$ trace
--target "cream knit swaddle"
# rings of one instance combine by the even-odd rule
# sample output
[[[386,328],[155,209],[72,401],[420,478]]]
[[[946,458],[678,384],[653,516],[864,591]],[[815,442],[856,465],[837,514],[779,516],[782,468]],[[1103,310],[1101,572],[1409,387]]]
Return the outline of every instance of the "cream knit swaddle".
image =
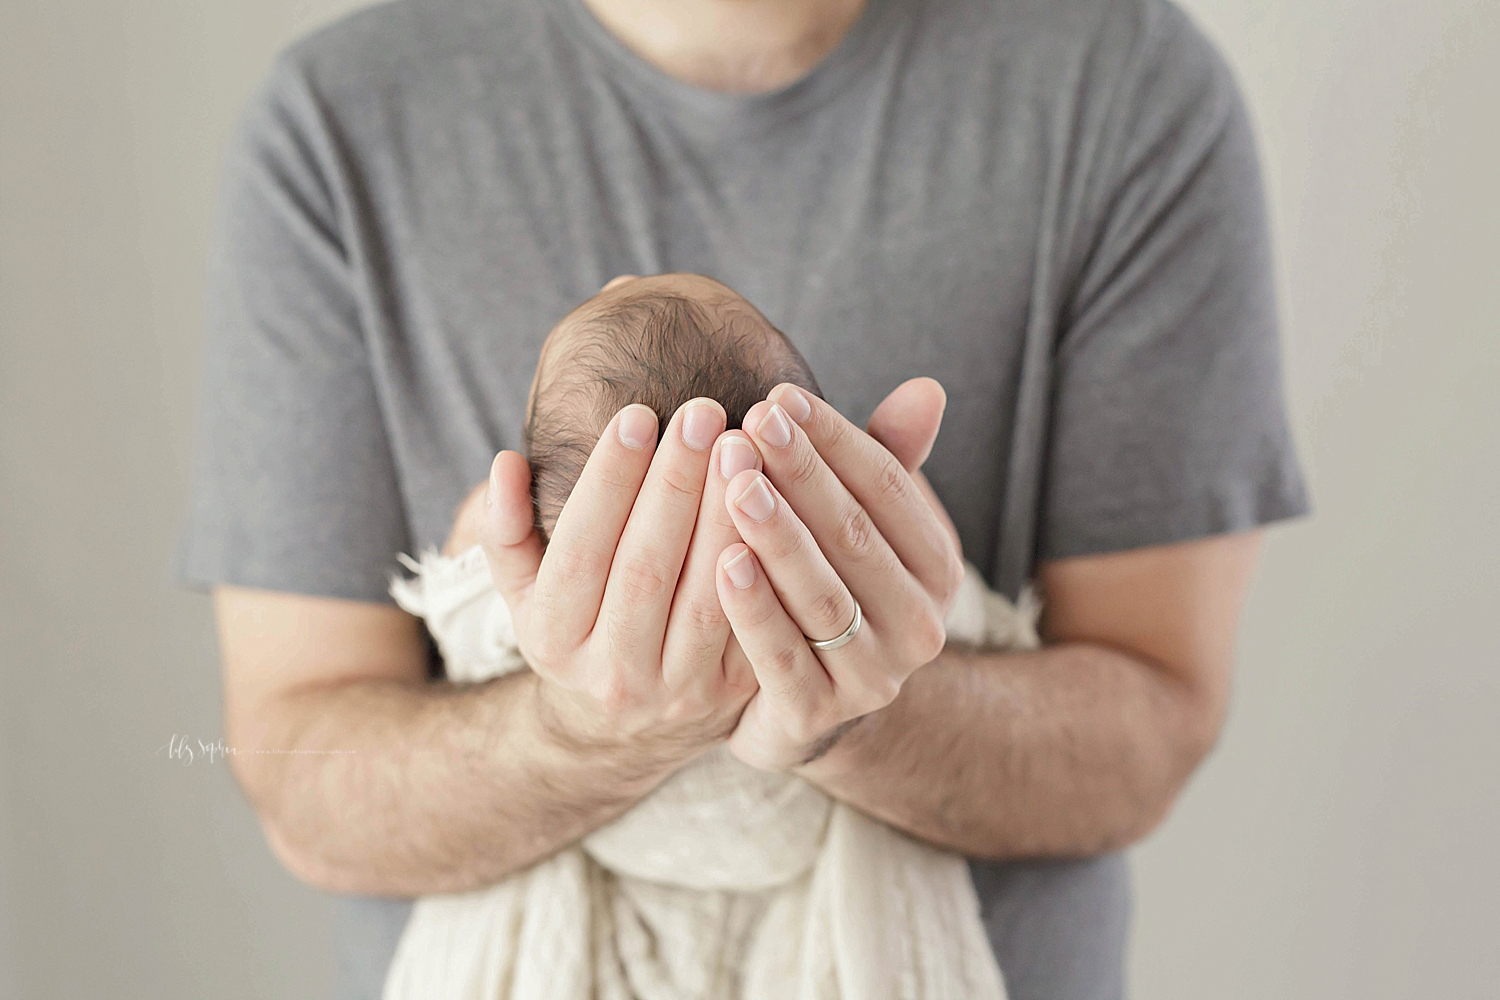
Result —
[[[720,746],[681,769],[628,812],[562,851],[484,890],[423,897],[415,905],[385,982],[384,1000],[1004,1000],[1006,992],[979,916],[978,900],[963,858],[927,845],[838,802],[798,777],[750,768]],[[425,619],[454,682],[480,681],[527,668],[516,647],[508,608],[493,587],[482,549],[475,547],[451,559],[429,551],[419,563],[402,557],[416,575],[393,583],[392,592],[401,607]],[[947,624],[950,640],[995,650],[1036,648],[1035,609],[990,592],[971,566]]]

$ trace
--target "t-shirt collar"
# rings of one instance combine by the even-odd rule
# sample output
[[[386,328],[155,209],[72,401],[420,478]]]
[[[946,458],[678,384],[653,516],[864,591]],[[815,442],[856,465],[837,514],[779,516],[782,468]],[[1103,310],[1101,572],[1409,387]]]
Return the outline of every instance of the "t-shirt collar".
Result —
[[[756,131],[810,111],[831,100],[872,64],[899,22],[904,0],[868,0],[863,11],[835,48],[805,75],[785,86],[757,94],[732,94],[708,89],[672,77],[637,54],[606,29],[581,0],[550,0],[549,5],[562,29],[600,57],[607,73],[637,96],[653,103],[683,124],[691,122],[716,131]]]

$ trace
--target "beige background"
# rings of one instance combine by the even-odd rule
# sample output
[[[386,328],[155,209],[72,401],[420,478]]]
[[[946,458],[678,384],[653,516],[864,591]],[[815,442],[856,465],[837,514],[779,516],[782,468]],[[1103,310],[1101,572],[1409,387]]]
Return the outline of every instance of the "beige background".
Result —
[[[1500,460],[1500,5],[1490,0],[1193,0],[1189,5],[1236,64],[1260,125],[1279,230],[1294,419],[1315,489],[1317,518],[1275,533],[1248,612],[1234,716],[1221,745],[1165,827],[1137,853],[1138,910],[1131,978],[1138,998],[1456,998],[1500,996],[1500,726]],[[165,564],[184,495],[197,362],[202,258],[218,162],[230,119],[278,45],[351,4],[335,0],[0,0],[0,748],[0,997],[322,997],[332,973],[328,903],[277,869],[222,763],[174,764],[155,752],[175,734],[211,741],[220,735],[216,665],[207,602],[168,584]]]

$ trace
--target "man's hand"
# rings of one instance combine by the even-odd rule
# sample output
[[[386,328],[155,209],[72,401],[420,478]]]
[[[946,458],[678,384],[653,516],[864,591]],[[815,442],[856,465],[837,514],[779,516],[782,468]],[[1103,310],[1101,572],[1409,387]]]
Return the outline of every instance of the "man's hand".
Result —
[[[832,406],[792,385],[781,385],[748,413],[744,424],[764,459],[764,471],[746,470],[729,482],[725,502],[744,543],[727,547],[719,559],[718,593],[726,614],[760,684],[730,740],[733,753],[754,766],[778,770],[806,763],[828,749],[854,721],[891,703],[911,673],[937,656],[945,644],[944,619],[964,573],[953,527],[914,473],[931,449],[946,401],[940,385],[929,379],[915,379],[897,388],[873,415],[870,427],[893,445],[893,449],[849,423]],[[814,651],[808,639],[830,639],[843,633],[854,618],[857,599],[864,622],[851,641],[835,651]]]
[[[629,749],[666,762],[682,762],[729,734],[756,685],[744,657],[724,655],[731,634],[715,591],[715,560],[737,536],[722,499],[729,478],[758,468],[759,456],[742,433],[724,434],[725,412],[715,400],[697,399],[685,404],[671,419],[658,446],[656,415],[640,404],[626,407],[608,424],[572,493],[545,548],[533,525],[529,466],[520,454],[502,451],[493,464],[486,512],[479,532],[496,586],[511,610],[521,651],[542,682],[539,707],[560,738],[592,747]]]
[[[821,759],[798,772],[832,795],[915,836],[970,856],[995,858],[1085,856],[1129,846],[1158,824],[1216,739],[1225,713],[1238,615],[1254,563],[1261,532],[1254,531],[1040,563],[1037,574],[1047,599],[1043,650],[1012,654],[949,649],[911,677],[894,703],[867,719]]]

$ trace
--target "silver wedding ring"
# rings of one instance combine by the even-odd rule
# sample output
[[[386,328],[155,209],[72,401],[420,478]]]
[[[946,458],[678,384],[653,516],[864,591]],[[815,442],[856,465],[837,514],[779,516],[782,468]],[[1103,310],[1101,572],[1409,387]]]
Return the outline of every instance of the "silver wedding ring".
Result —
[[[807,637],[810,645],[813,649],[824,652],[836,650],[850,642],[858,632],[862,624],[862,611],[856,599],[853,618],[850,624],[844,632],[838,636],[828,640],[818,641]]]

